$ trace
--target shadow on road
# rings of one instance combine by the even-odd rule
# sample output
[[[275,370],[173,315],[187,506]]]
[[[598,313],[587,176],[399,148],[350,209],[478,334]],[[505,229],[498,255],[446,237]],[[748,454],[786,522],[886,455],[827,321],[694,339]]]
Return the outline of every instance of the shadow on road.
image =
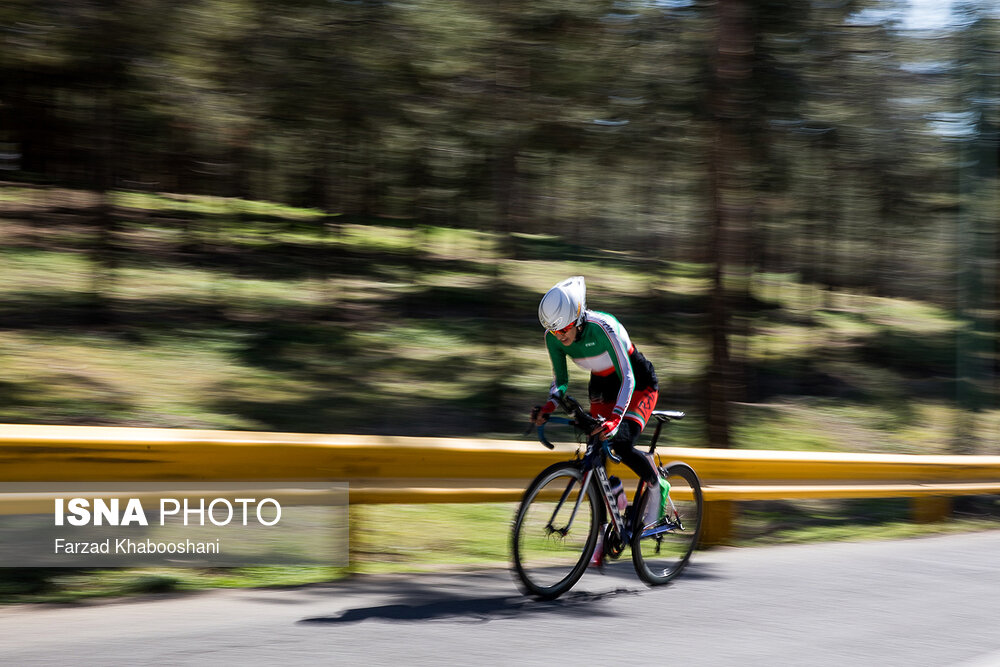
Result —
[[[428,600],[411,604],[403,603],[349,609],[338,615],[304,619],[299,623],[310,624],[342,624],[373,620],[405,621],[458,620],[474,623],[480,623],[515,617],[523,618],[527,614],[579,614],[589,616],[607,612],[601,609],[601,603],[615,597],[639,594],[639,589],[618,589],[596,593],[580,591],[572,591],[554,601],[538,601],[519,595],[488,597],[449,596]]]
[[[631,564],[618,563],[607,566],[604,578],[591,570],[577,587],[556,600],[540,601],[517,593],[496,595],[469,595],[477,590],[495,592],[497,580],[496,575],[475,574],[458,579],[453,577],[443,580],[397,580],[391,591],[382,589],[382,593],[391,593],[399,602],[351,608],[335,615],[306,618],[298,623],[313,625],[335,625],[355,623],[371,620],[413,622],[442,620],[481,623],[528,615],[594,616],[601,615],[613,616],[617,613],[608,608],[607,603],[624,596],[634,596],[650,590],[636,580]],[[684,573],[684,577],[699,579],[712,578],[711,574],[695,567]],[[375,587],[383,588],[384,581]]]

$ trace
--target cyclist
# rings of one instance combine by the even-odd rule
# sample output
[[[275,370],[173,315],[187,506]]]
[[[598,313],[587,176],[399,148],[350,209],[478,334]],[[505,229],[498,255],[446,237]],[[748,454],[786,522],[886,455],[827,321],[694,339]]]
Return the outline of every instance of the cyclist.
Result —
[[[664,516],[669,486],[649,456],[636,450],[635,444],[658,400],[658,380],[652,365],[633,345],[626,330],[616,318],[609,314],[587,309],[585,280],[583,276],[574,276],[558,283],[545,294],[539,305],[538,317],[546,332],[544,336],[554,375],[550,396],[563,396],[568,386],[567,356],[580,367],[590,372],[589,391],[591,416],[604,420],[591,435],[603,431],[612,449],[628,467],[655,489],[659,488],[659,518]],[[531,410],[531,419],[537,425],[542,425],[557,406],[556,399],[550,397],[548,402]]]

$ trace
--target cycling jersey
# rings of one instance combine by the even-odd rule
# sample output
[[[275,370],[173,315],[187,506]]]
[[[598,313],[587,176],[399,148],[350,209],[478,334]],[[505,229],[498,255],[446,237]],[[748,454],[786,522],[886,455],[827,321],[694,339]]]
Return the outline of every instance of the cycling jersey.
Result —
[[[617,319],[610,314],[587,310],[585,322],[579,335],[572,344],[565,346],[550,332],[546,332],[545,341],[552,365],[554,377],[550,393],[563,395],[566,391],[569,379],[566,358],[572,359],[575,364],[591,373],[591,400],[597,399],[602,402],[613,403],[613,413],[624,416],[636,389],[656,388],[657,380],[651,365],[634,347],[627,332]]]

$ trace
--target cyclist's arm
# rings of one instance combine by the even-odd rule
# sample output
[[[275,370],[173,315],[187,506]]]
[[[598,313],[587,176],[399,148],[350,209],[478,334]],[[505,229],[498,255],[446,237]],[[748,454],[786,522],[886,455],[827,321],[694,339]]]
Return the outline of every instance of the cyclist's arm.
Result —
[[[628,349],[630,344],[617,334],[610,322],[595,318],[595,323],[599,325],[599,330],[606,339],[607,350],[616,370],[621,378],[621,386],[618,394],[613,412],[620,417],[624,415],[630,402],[636,385],[635,374],[630,361]]]
[[[567,392],[569,378],[568,371],[566,354],[555,336],[546,331],[545,338],[546,345],[553,371],[553,381],[550,390],[550,395],[563,395]]]

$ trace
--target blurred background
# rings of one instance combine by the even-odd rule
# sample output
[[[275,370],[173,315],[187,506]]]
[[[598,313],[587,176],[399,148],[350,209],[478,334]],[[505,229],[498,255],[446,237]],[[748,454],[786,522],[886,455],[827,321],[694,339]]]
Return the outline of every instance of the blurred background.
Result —
[[[858,452],[1000,454],[1000,243],[997,159],[1000,121],[1000,13],[994,0],[506,0],[3,0],[0,11],[0,423],[107,425],[524,439],[527,411],[545,398],[551,375],[535,310],[544,291],[566,276],[586,275],[590,307],[615,313],[661,376],[660,406],[690,413],[670,434],[674,445]],[[352,507],[352,569],[378,571],[451,563],[503,563],[511,508],[506,505]],[[736,543],[861,537],[860,523],[896,538],[911,531],[905,499],[826,503],[745,503]],[[0,603],[56,590],[70,596],[325,580],[331,569],[286,571],[101,573],[6,571],[0,579]],[[575,369],[570,390],[582,398],[586,378]],[[996,497],[978,511],[1000,516]]]
[[[616,314],[661,375],[661,407],[689,411],[675,445],[928,453],[1000,453],[998,158],[1000,14],[991,0],[942,2],[750,0],[525,1],[419,0],[5,0],[0,9],[0,422],[521,438],[529,408],[544,399],[551,376],[535,311],[543,291],[565,276],[586,275],[591,307]],[[576,374],[571,389],[583,395],[585,378]]]

